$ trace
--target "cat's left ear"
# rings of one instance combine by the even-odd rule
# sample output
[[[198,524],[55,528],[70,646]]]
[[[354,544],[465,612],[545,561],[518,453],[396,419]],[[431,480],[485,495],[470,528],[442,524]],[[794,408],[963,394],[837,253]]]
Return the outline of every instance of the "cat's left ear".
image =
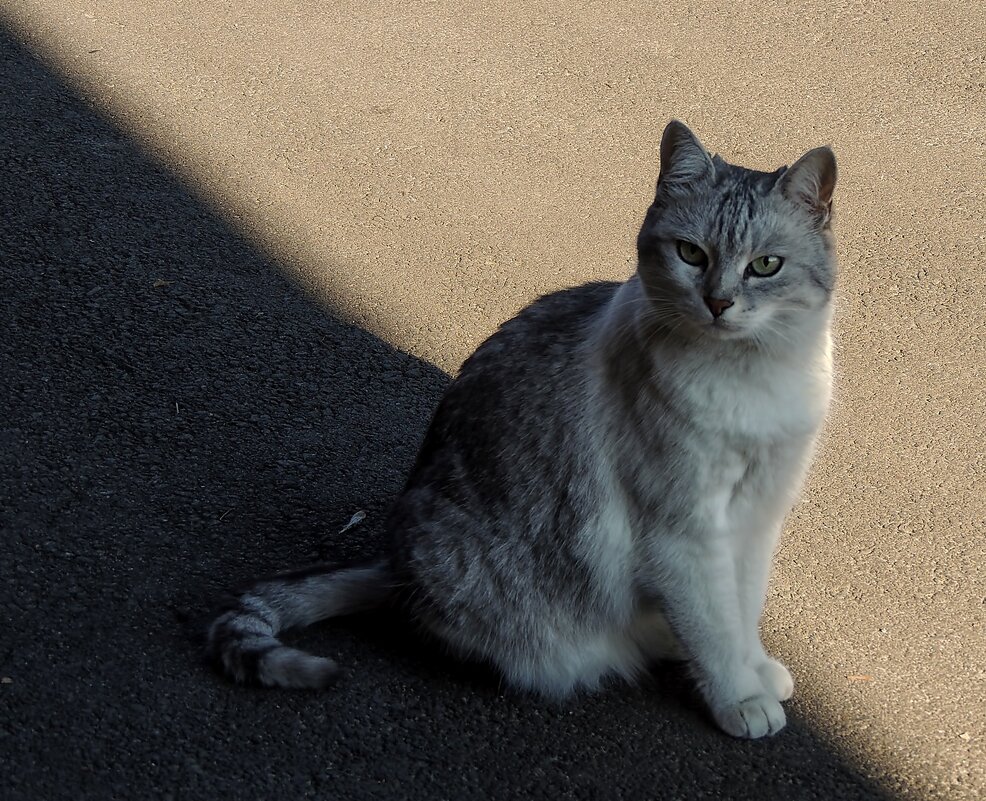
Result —
[[[793,164],[783,175],[777,185],[785,197],[805,207],[818,217],[823,225],[827,224],[831,215],[832,198],[837,177],[837,168],[834,152],[828,147],[819,147],[810,151]]]

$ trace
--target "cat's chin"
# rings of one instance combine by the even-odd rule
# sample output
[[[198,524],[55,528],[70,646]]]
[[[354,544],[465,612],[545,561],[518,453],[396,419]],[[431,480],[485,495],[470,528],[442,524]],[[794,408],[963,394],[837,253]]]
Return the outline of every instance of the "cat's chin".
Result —
[[[718,319],[703,326],[703,333],[716,339],[723,340],[732,340],[732,341],[752,338],[751,333],[747,328]]]

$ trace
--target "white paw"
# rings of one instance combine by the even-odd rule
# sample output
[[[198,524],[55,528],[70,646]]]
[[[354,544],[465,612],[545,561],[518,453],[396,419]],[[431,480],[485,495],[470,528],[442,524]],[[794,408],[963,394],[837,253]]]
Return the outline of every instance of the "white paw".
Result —
[[[786,725],[786,716],[778,700],[767,694],[761,694],[735,704],[712,710],[714,717],[721,730],[735,737],[753,739],[775,734]]]
[[[771,658],[768,658],[757,667],[757,672],[765,688],[779,701],[786,701],[793,695],[794,681],[788,669],[780,662]]]

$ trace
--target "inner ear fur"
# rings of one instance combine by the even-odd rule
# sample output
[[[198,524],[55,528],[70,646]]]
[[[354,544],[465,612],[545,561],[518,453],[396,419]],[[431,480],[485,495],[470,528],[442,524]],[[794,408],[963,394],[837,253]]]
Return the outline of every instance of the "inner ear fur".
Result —
[[[831,148],[824,146],[813,149],[805,154],[786,171],[779,181],[778,188],[785,197],[808,208],[812,212],[827,221],[831,213],[832,198],[837,178],[837,168],[835,155]]]
[[[658,190],[664,189],[673,192],[682,190],[714,173],[714,165],[708,153],[693,132],[684,123],[673,119],[666,127],[662,136],[660,151],[660,174],[658,180]]]

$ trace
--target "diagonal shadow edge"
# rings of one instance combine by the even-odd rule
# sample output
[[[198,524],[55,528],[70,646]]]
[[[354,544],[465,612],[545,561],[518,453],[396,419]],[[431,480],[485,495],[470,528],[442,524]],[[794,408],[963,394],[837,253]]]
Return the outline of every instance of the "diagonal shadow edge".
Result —
[[[130,796],[151,796],[164,779],[150,764],[169,764],[190,795],[215,796],[221,775],[241,777],[244,797],[262,797],[266,784],[215,732],[232,721],[244,729],[275,716],[281,703],[296,717],[312,710],[296,696],[245,694],[211,682],[178,644],[168,607],[170,600],[253,573],[331,555],[343,559],[366,555],[380,545],[374,523],[399,486],[447,375],[324,310],[290,279],[292,272],[216,213],[165,165],[157,162],[7,31],[0,30],[3,136],[0,154],[8,185],[0,197],[3,302],[0,362],[7,387],[3,412],[0,511],[12,580],[4,582],[0,608],[14,610],[5,626],[2,669],[16,678],[4,700],[14,777],[11,798],[56,798],[126,787]],[[622,744],[654,752],[691,788],[730,797],[891,798],[867,766],[852,765],[824,735],[798,719],[784,735],[768,743],[736,744],[709,730],[691,709],[650,688],[620,690],[576,702],[569,714],[516,698],[504,718],[493,714],[504,702],[496,691],[480,687],[471,701],[468,682],[433,680],[413,655],[395,651],[388,633],[362,638],[353,630],[345,649],[368,668],[339,692],[335,708],[361,707],[361,680],[380,692],[376,704],[401,709],[415,693],[425,708],[440,700],[444,730],[434,749],[451,749],[447,735],[475,725],[477,710],[504,740],[521,737],[530,749],[545,748],[544,721],[573,713],[615,739],[667,708],[668,718]],[[196,780],[181,744],[189,739],[221,769]],[[636,755],[619,768],[632,789],[653,786],[646,760]],[[355,734],[343,727],[304,734],[297,748],[319,754],[328,740]],[[598,758],[598,744],[588,735],[565,755],[573,765]],[[517,773],[510,751],[494,753],[484,770]],[[269,771],[298,763],[261,741]],[[359,508],[371,522],[344,536],[333,533]],[[351,766],[371,773],[385,753],[371,750]],[[470,773],[447,773],[444,782],[469,791]],[[412,771],[415,755],[405,754],[395,769]],[[424,723],[409,730],[426,739],[435,733]],[[316,774],[323,786],[349,779]],[[338,651],[335,637],[318,646]]]

